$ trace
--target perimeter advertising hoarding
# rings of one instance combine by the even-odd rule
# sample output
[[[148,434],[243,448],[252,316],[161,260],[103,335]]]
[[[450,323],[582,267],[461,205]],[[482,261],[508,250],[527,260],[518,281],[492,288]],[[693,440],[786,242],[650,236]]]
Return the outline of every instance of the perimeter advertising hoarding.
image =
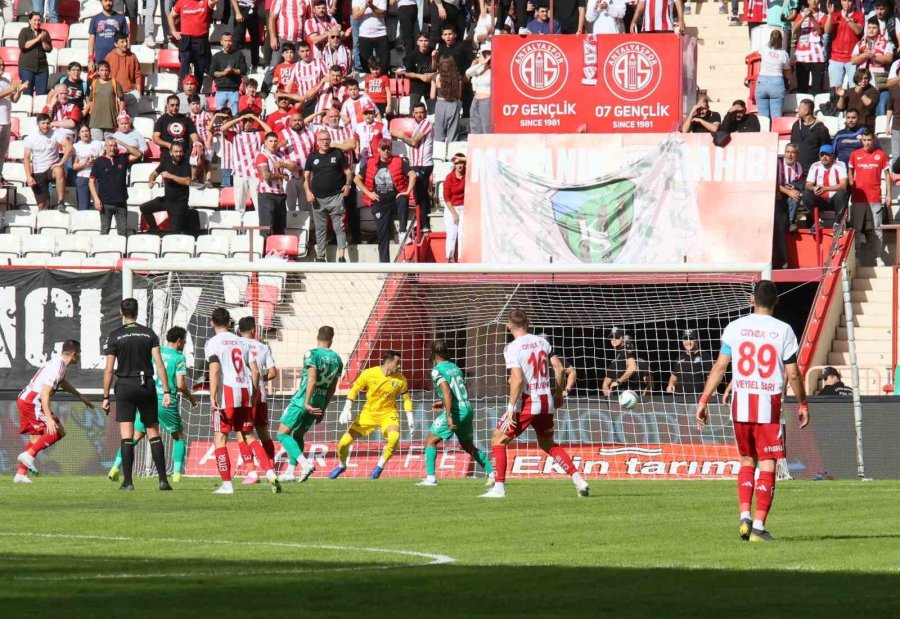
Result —
[[[693,102],[696,89],[697,42],[695,38],[667,34],[629,35],[503,35],[494,37],[492,45],[492,116],[495,133],[656,133],[676,131]]]
[[[639,134],[595,136],[589,135],[474,135],[469,142],[462,258],[463,262],[529,265],[547,263],[649,264],[770,262],[771,258],[774,193],[777,158],[777,134],[735,134],[726,148],[715,147],[709,134]]]

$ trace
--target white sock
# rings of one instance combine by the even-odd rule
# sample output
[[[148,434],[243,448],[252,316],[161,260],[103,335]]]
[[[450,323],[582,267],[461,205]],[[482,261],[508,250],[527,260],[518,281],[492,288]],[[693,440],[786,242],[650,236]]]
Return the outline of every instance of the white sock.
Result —
[[[426,477],[426,481],[431,482],[436,482],[436,476],[432,475],[427,475]]]
[[[756,519],[754,519],[753,524],[753,528],[759,530],[765,530],[765,525],[764,521]]]
[[[309,461],[306,457],[301,454],[297,459],[298,466],[302,469],[306,469],[310,466],[310,462]]]
[[[274,479],[277,479],[277,476],[273,469],[268,469],[265,473],[266,479],[270,481]]]
[[[503,482],[496,482],[495,481],[494,488],[505,492],[505,483]]]
[[[387,461],[383,456],[379,458],[377,465],[378,467],[382,467],[383,468],[386,464]]]
[[[582,477],[580,473],[576,472],[572,474],[571,478],[576,487],[582,487],[587,484]]]
[[[230,481],[223,481],[221,487],[231,490],[233,490],[233,486],[232,481],[228,480]]]
[[[751,518],[751,513],[748,509],[748,511],[741,511],[740,514],[740,519],[743,520],[750,520]]]

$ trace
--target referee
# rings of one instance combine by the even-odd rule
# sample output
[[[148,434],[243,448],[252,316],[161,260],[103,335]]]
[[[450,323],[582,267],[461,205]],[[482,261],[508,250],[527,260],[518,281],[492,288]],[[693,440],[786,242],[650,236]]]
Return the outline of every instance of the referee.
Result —
[[[103,410],[108,414],[110,410],[110,389],[112,385],[114,367],[117,378],[115,386],[116,416],[120,429],[123,482],[119,490],[134,491],[132,479],[134,459],[134,423],[138,410],[145,425],[153,460],[159,477],[159,489],[166,491],[173,490],[167,480],[164,446],[159,434],[157,399],[154,381],[154,362],[163,388],[163,406],[168,407],[170,403],[170,386],[160,353],[158,336],[150,329],[137,323],[138,303],[133,297],[122,300],[120,308],[123,325],[115,330],[108,336],[105,346],[107,359],[103,380]]]

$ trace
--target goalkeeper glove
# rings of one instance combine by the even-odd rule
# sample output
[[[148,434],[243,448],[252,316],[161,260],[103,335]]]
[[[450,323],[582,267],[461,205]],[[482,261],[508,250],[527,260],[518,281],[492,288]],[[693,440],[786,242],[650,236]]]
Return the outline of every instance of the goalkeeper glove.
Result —
[[[409,431],[412,432],[413,431],[415,426],[414,421],[414,417],[413,412],[406,412],[406,415],[408,427]]]
[[[347,424],[351,423],[352,419],[352,406],[353,400],[347,399],[338,420],[342,424]]]

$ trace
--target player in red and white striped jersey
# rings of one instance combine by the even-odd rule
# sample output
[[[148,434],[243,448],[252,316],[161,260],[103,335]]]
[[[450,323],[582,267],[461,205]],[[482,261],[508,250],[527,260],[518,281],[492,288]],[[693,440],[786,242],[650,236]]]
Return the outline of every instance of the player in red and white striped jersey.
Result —
[[[228,149],[232,167],[232,180],[234,191],[234,198],[237,211],[243,213],[246,208],[246,200],[248,193],[254,206],[258,207],[257,177],[255,165],[256,157],[262,145],[262,136],[271,130],[270,126],[253,113],[243,110],[240,116],[223,124],[221,128],[223,139],[226,143],[224,147]]]
[[[326,0],[314,0],[313,7],[310,18],[304,21],[303,28],[303,35],[313,50],[313,55],[317,60],[321,58],[321,51],[325,47],[329,33],[333,28],[339,28],[339,24],[333,17],[328,14]]]
[[[232,322],[229,312],[223,308],[216,308],[211,315],[211,324],[216,334],[207,341],[204,350],[205,358],[209,365],[211,415],[214,434],[215,456],[222,484],[215,494],[234,494],[231,478],[231,465],[226,447],[229,434],[233,431],[237,432],[239,441],[247,443],[256,457],[275,493],[281,492],[281,487],[272,468],[272,462],[262,445],[252,436],[253,424],[251,409],[258,387],[260,374],[258,365],[250,356],[249,346],[244,338],[230,332]]]
[[[675,31],[680,35],[684,35],[684,8],[682,0],[640,0],[637,5],[631,26],[631,33],[671,32]],[[672,21],[672,10],[674,4],[676,19]],[[643,16],[642,26],[638,29],[638,23]]]
[[[412,116],[415,123],[411,131],[391,130],[392,137],[403,141],[409,148],[408,158],[411,169],[416,172],[417,178],[415,189],[416,206],[419,211],[424,233],[430,230],[428,215],[430,211],[429,194],[433,169],[433,145],[434,141],[433,124],[426,119],[427,111],[425,103],[419,102],[413,106]],[[401,234],[406,232],[406,222],[401,221]]]
[[[305,41],[301,41],[298,45],[299,59],[293,66],[292,74],[289,79],[295,87],[293,91],[301,97],[297,102],[303,107],[304,117],[309,115],[315,111],[315,106],[318,101],[318,97],[326,75],[325,65],[321,61],[314,59],[309,44]]]
[[[509,385],[509,400],[506,414],[501,418],[492,436],[492,461],[495,478],[494,486],[481,497],[486,498],[503,498],[505,494],[505,480],[507,465],[507,445],[520,435],[530,426],[534,428],[539,447],[554,459],[555,463],[571,476],[580,496],[588,496],[589,487],[575,467],[571,458],[564,448],[554,442],[554,410],[562,404],[565,384],[565,369],[558,356],[554,354],[548,341],[542,337],[528,333],[529,322],[526,313],[520,310],[509,311],[507,327],[514,339],[504,350],[505,365],[510,372]],[[550,368],[554,372],[555,384],[551,390]]]
[[[344,101],[341,107],[341,117],[344,124],[348,125],[354,133],[357,125],[363,121],[363,109],[370,106],[375,107],[374,101],[365,93],[361,93],[358,81],[353,79],[346,80],[347,92],[347,97]]]
[[[275,447],[269,432],[269,423],[266,388],[263,386],[277,376],[277,369],[270,347],[257,339],[256,320],[251,316],[247,316],[240,319],[238,323],[238,332],[245,340],[249,349],[250,359],[258,366],[260,374],[260,387],[251,408],[251,416],[254,430],[271,462],[275,463]],[[249,443],[241,441],[239,445],[243,462],[252,468],[252,452]],[[259,470],[250,470],[244,479],[243,484],[253,484],[258,482]]]
[[[301,112],[295,111],[291,116],[289,125],[279,132],[278,143],[278,149],[292,162],[297,165],[298,171],[293,174],[286,184],[286,207],[289,211],[307,207],[302,171],[309,155],[316,147],[316,135],[305,126],[305,122]]]
[[[14,477],[14,483],[32,483],[27,475],[29,470],[36,472],[34,460],[37,454],[65,437],[65,430],[61,422],[51,409],[51,400],[57,389],[62,389],[78,398],[89,408],[93,409],[94,405],[65,379],[68,366],[75,364],[80,357],[80,342],[73,340],[67,340],[63,344],[60,356],[55,355],[36,372],[29,383],[17,396],[17,406],[20,418],[20,434],[29,436],[29,447],[17,456],[19,464]]]
[[[786,377],[799,402],[798,415],[800,429],[810,422],[805,390],[796,360],[800,348],[790,325],[772,317],[779,296],[774,282],[762,280],[756,284],[752,298],[754,312],[728,324],[722,334],[721,351],[707,381],[696,410],[697,426],[702,429],[708,420],[707,404],[721,382],[730,363],[732,371],[732,415],[737,446],[741,457],[741,466],[738,476],[738,491],[740,515],[740,535],[742,539],[759,542],[772,540],[764,526],[772,503],[777,459],[785,457],[781,411]],[[751,506],[755,488],[756,508],[751,521]],[[754,485],[755,469],[758,465],[759,475]]]

